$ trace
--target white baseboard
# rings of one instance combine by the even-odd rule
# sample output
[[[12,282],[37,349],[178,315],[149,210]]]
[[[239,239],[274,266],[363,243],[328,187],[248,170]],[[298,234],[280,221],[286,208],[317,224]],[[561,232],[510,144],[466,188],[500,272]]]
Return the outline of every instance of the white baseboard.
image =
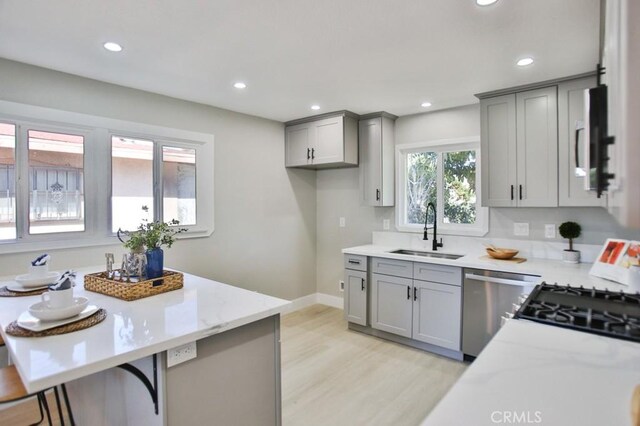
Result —
[[[291,303],[287,308],[283,310],[282,314],[286,314],[292,312],[317,304],[321,304],[339,309],[343,309],[343,298],[322,293],[315,293],[292,300]]]

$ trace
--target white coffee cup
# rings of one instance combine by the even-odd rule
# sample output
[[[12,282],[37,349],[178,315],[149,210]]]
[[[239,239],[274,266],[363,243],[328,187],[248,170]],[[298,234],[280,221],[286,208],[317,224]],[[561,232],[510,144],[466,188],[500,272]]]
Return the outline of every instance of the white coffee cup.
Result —
[[[48,308],[53,309],[60,309],[65,308],[70,306],[74,303],[73,292],[73,288],[62,290],[50,290],[46,292],[41,295],[42,301],[46,304]]]
[[[43,278],[47,275],[49,271],[49,267],[47,263],[43,265],[39,265],[35,266],[33,265],[29,265],[29,276],[32,278]]]

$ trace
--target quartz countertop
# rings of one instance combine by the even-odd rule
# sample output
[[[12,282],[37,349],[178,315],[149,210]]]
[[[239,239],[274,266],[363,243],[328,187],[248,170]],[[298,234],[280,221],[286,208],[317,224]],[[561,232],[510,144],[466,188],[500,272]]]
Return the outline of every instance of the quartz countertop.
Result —
[[[538,283],[543,281],[553,284],[579,286],[581,285],[588,288],[608,289],[614,291],[626,290],[627,286],[618,283],[593,276],[589,274],[592,264],[588,263],[570,264],[558,260],[538,259],[527,259],[524,263],[519,263],[483,258],[487,253],[473,251],[468,253],[456,252],[451,252],[440,250],[436,253],[447,253],[463,255],[460,259],[453,260],[411,255],[389,253],[406,247],[401,247],[377,245],[362,245],[341,250],[345,254],[351,254],[375,257],[379,257],[417,262],[437,264],[497,271],[533,275],[540,277]]]
[[[62,335],[37,338],[24,338],[8,336],[4,329],[33,303],[40,301],[40,296],[18,297],[0,297],[0,330],[27,391],[31,393],[160,352],[278,314],[291,302],[184,273],[184,288],[139,300],[129,302],[96,293],[85,291],[82,284],[84,273],[95,272],[100,268],[86,268],[78,271],[74,296],[86,296],[91,303],[106,309],[108,314],[103,322],[87,329]],[[1,282],[0,286],[5,286],[8,282]]]
[[[506,323],[424,421],[424,426],[519,424],[539,424],[552,426],[577,425],[630,425],[631,397],[635,386],[640,384],[640,344],[628,341],[522,320],[511,320]],[[513,421],[516,417],[527,421]]]

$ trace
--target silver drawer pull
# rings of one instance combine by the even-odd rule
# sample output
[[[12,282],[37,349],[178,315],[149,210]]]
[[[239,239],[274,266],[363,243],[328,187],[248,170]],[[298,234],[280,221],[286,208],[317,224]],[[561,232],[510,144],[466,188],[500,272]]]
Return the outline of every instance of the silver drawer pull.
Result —
[[[359,265],[360,263],[360,261],[358,260],[349,259],[348,262],[348,263],[353,264],[355,264]]]

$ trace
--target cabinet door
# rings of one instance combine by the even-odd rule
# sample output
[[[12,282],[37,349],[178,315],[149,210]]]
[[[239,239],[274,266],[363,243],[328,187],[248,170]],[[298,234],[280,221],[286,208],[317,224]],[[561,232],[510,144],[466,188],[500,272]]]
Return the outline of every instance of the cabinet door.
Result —
[[[363,271],[347,270],[345,272],[345,283],[344,314],[347,321],[366,326],[367,324],[367,289],[368,289],[366,277],[367,273]]]
[[[344,159],[344,135],[343,116],[324,119],[311,123],[313,127],[315,134],[311,139],[310,146],[312,150],[311,161],[312,164],[325,164],[342,162]]]
[[[373,328],[410,338],[412,331],[412,279],[375,274],[372,274],[371,325]]]
[[[413,339],[453,350],[459,351],[461,346],[461,288],[457,286],[414,280],[413,284],[415,289],[413,312]]]
[[[381,145],[382,141],[382,117],[359,121],[359,142],[360,156],[361,178],[361,186],[363,193],[364,204],[372,206],[382,206],[382,149]]]
[[[516,129],[516,98],[514,94],[500,96],[481,100],[481,119],[482,205],[486,207],[509,207],[516,206],[515,195],[515,188],[517,176]]]
[[[576,174],[576,167],[584,167],[584,130],[576,130],[584,127],[584,91],[596,85],[596,78],[592,77],[583,79],[564,82],[558,86],[558,130],[559,138],[558,142],[559,170],[559,206],[606,206],[606,196],[598,199],[594,191],[585,191],[584,186],[584,177]]]
[[[308,164],[310,156],[310,149],[309,144],[313,129],[310,122],[297,125],[286,127],[285,132],[285,166],[288,167],[302,166]]]
[[[517,93],[516,98],[517,119],[516,123],[517,133],[517,193],[518,207],[558,207],[558,170],[557,87],[545,88]]]

